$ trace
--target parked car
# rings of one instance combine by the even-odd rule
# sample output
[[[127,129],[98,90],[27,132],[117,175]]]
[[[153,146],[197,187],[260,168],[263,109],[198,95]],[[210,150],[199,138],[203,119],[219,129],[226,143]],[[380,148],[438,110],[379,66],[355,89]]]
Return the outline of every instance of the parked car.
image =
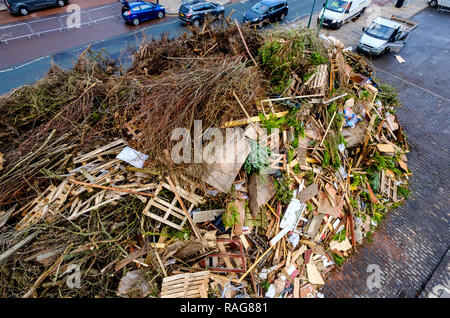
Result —
[[[145,21],[156,18],[160,19],[164,17],[166,12],[164,7],[162,5],[140,1],[129,2],[125,0],[120,0],[121,3],[123,3],[122,11],[122,16],[126,23],[131,24],[136,26]]]
[[[450,0],[430,0],[429,2],[428,0],[428,5],[432,7],[437,9],[439,11],[450,11]]]
[[[68,0],[4,0],[6,7],[7,11],[12,14],[17,15],[19,14],[24,16],[28,15],[32,11],[33,11],[45,8],[58,6],[61,7],[65,6],[68,2]]]
[[[317,23],[319,24],[323,13],[324,16],[322,24],[327,27],[334,29],[338,29],[345,23],[352,19],[355,19],[363,15],[367,7],[371,4],[371,0],[333,0],[329,1],[327,7],[322,9],[318,17]]]
[[[264,26],[264,24],[269,23],[273,23],[277,21],[283,21],[286,17],[288,13],[288,5],[286,0],[264,0],[255,4],[251,9],[244,13],[243,18],[244,23],[256,24],[260,28]]]
[[[225,12],[225,7],[217,3],[211,3],[206,1],[198,0],[193,1],[189,1],[182,4],[179,10],[179,19],[182,20],[183,24],[189,24],[197,27],[204,22],[206,16],[224,16]]]
[[[375,18],[368,28],[363,27],[363,33],[357,45],[357,50],[363,52],[376,56],[381,55],[390,51],[393,52],[398,52],[403,48],[406,43],[406,41],[412,31],[417,27],[418,23],[413,21],[398,17],[392,15],[391,19],[380,17]]]

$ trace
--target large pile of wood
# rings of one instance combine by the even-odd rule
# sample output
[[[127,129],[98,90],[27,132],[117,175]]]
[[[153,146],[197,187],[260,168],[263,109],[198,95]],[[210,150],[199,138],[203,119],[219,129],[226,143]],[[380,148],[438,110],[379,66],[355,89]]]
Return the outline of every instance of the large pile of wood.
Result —
[[[86,105],[98,112],[108,103],[120,101],[120,105],[109,105],[111,113],[99,120],[108,134],[97,133],[99,138],[91,138],[87,120],[87,108],[81,107],[71,121],[76,129],[69,132],[48,128],[62,114],[41,123],[45,128],[35,140],[37,144],[25,155],[12,146],[17,161],[10,155],[0,184],[21,182],[22,186],[2,197],[0,216],[0,265],[0,291],[3,296],[46,297],[60,296],[187,297],[317,297],[330,272],[341,265],[365,240],[369,240],[389,209],[398,206],[408,195],[407,145],[394,108],[398,102],[390,89],[373,79],[372,70],[361,57],[344,49],[340,41],[331,37],[315,38],[308,30],[278,31],[266,36],[265,42],[244,34],[253,30],[235,28],[229,33],[203,30],[198,41],[182,38],[179,47],[193,46],[199,56],[176,62],[181,51],[175,44],[162,41],[153,52],[145,45],[140,50],[128,77],[106,77],[84,87],[84,93],[68,105]],[[158,51],[175,53],[171,65],[149,81],[149,68],[159,58]],[[186,139],[171,139],[170,132],[179,128],[190,136]],[[226,35],[230,39],[225,49],[213,41]],[[284,66],[283,73],[277,73],[277,62]],[[266,76],[272,87],[261,79]],[[0,153],[0,169],[4,163]],[[30,177],[24,181],[20,173]]]

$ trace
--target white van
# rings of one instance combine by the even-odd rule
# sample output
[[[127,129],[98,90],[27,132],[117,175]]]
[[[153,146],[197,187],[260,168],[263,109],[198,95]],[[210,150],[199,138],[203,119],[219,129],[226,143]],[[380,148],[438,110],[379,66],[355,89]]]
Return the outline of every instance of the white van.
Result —
[[[352,19],[356,18],[360,16],[364,13],[366,8],[371,4],[371,0],[329,0],[327,7],[322,9],[318,17],[317,23],[319,24],[323,13],[324,15],[322,24],[327,27],[335,29],[339,29],[342,25]]]
[[[431,0],[429,1],[428,2],[429,6],[430,6],[439,10],[437,11],[450,11],[450,0]]]

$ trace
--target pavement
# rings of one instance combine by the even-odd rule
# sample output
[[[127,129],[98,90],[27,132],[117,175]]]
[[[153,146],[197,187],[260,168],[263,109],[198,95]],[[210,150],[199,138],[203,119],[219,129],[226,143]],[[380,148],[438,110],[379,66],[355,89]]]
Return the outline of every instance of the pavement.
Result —
[[[405,130],[410,148],[407,163],[413,174],[410,179],[411,195],[402,206],[389,212],[380,229],[374,233],[373,242],[364,244],[344,265],[341,270],[332,273],[322,291],[326,297],[371,297],[382,298],[445,297],[448,293],[450,279],[448,269],[450,228],[449,223],[450,187],[450,134],[448,122],[450,115],[450,68],[448,62],[450,58],[450,39],[447,32],[450,28],[450,13],[437,13],[433,8],[427,8],[414,16],[413,20],[421,24],[412,32],[407,44],[400,52],[407,62],[402,64],[397,62],[392,52],[371,61],[376,70],[376,78],[397,88],[402,107],[397,110],[399,121]]]
[[[376,0],[372,0],[371,5],[366,9],[364,14],[355,21],[346,23],[338,30],[333,30],[325,28],[322,28],[320,34],[331,35],[343,41],[346,46],[352,46],[355,48],[358,41],[361,36],[363,27],[368,27],[375,17],[381,16],[389,18],[393,15],[399,16],[403,18],[408,18],[419,12],[428,6],[425,0],[415,0],[405,1],[406,6],[397,9],[395,6],[396,1]],[[319,13],[315,13],[312,18],[311,27],[317,28],[317,18],[319,17]],[[300,25],[307,26],[308,22],[308,16],[296,22]]]
[[[6,5],[3,12],[0,9],[0,25],[26,21],[61,14],[66,14],[69,7],[68,6],[62,7],[50,7],[45,9],[32,12],[26,16],[16,16],[12,15],[6,11]],[[94,7],[102,6],[106,4],[118,4],[117,0],[94,0],[96,1],[88,0],[69,0],[69,5],[73,4],[77,5],[82,9]],[[0,4],[4,4],[3,0],[0,0]]]

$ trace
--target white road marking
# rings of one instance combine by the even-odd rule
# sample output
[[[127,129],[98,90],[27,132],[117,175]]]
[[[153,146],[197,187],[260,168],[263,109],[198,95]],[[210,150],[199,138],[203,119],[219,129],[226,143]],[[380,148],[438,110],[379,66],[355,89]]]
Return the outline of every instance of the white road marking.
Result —
[[[29,65],[46,58],[50,57],[51,56],[47,55],[25,63],[20,65],[16,67],[11,68],[4,70],[0,70],[0,73],[3,73],[11,71],[17,70],[24,67]]]

